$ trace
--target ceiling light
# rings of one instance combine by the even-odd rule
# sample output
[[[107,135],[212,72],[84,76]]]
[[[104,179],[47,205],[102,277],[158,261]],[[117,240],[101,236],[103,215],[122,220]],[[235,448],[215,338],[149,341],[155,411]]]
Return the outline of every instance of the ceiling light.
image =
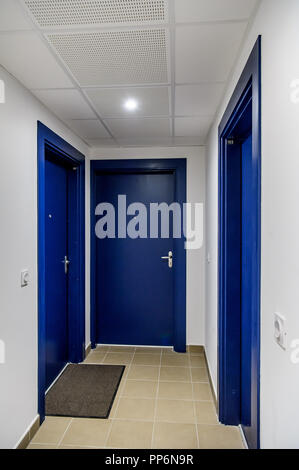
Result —
[[[138,106],[138,102],[134,99],[129,99],[125,102],[124,107],[129,111],[133,111],[137,110]]]

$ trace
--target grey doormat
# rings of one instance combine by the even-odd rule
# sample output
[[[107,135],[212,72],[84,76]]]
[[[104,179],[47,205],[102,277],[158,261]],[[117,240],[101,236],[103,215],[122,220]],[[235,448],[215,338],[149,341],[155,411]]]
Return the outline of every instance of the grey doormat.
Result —
[[[45,399],[46,415],[51,416],[61,416],[89,418],[98,418],[107,419],[114,401],[125,367],[126,366],[110,365],[70,364],[65,370],[56,382],[48,392]]]

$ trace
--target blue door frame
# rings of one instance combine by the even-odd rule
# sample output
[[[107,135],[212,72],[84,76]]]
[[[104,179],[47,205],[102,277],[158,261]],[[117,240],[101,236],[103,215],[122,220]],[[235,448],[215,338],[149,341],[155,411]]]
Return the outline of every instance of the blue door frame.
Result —
[[[70,318],[68,335],[71,339],[69,350],[69,362],[78,363],[84,359],[85,353],[85,160],[85,156],[39,121],[37,131],[38,189],[38,412],[42,423],[45,417],[45,375],[46,365],[45,296],[45,268],[45,180],[46,176],[45,169],[46,153],[51,151],[51,155],[56,161],[76,167],[76,176],[72,185],[71,204],[70,250],[71,250],[74,280],[69,287],[69,312]]]
[[[239,155],[234,154],[234,145],[227,149],[234,137],[234,131],[240,124],[246,110],[250,105],[252,141],[251,189],[254,196],[251,221],[252,226],[251,239],[252,252],[250,301],[251,305],[251,405],[251,428],[246,424],[243,428],[246,433],[249,447],[254,448],[260,448],[260,290],[261,238],[261,37],[259,37],[250,56],[219,126],[219,264],[218,331],[218,406],[219,418],[222,423],[228,425],[241,425],[241,301],[241,283],[235,282],[229,282],[240,267],[240,253],[236,247],[242,228],[236,226],[231,222],[241,210],[240,203],[240,189],[232,184],[234,174],[240,173],[240,162]]]
[[[93,208],[96,208],[96,200],[95,181],[97,173],[106,172],[124,173],[137,172],[144,172],[151,173],[167,171],[168,172],[173,172],[175,179],[175,201],[182,205],[186,200],[186,159],[132,159],[130,160],[97,160],[91,161],[91,347],[96,348],[96,265],[95,261],[96,243],[94,228],[96,223],[96,219]],[[186,352],[186,259],[185,240],[183,236],[182,238],[173,240],[176,257],[176,262],[174,268],[174,348],[176,352]]]

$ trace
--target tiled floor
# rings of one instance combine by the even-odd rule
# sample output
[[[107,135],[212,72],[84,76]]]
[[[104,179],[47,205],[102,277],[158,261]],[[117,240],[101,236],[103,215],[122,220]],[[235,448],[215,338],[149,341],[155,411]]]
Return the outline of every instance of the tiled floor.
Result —
[[[116,347],[99,347],[90,353],[85,362],[99,364],[123,364],[127,366],[108,420],[93,419],[61,418],[48,417],[33,439],[28,448],[33,449],[129,448],[156,449],[237,449],[244,448],[241,436],[238,428],[221,426],[218,422],[212,396],[204,357],[200,350],[192,349],[188,354],[177,354],[168,349]]]

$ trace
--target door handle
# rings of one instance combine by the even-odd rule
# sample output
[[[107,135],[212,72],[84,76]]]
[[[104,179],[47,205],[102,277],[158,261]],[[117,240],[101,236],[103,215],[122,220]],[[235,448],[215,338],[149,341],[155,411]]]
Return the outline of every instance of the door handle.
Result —
[[[168,267],[171,268],[173,267],[173,253],[171,250],[168,254],[168,256],[164,256],[160,258],[163,260],[168,260]]]
[[[70,263],[70,262],[67,257],[68,256],[65,256],[63,261],[62,261],[64,264],[64,266],[65,274],[69,273],[68,272],[68,267]]]

